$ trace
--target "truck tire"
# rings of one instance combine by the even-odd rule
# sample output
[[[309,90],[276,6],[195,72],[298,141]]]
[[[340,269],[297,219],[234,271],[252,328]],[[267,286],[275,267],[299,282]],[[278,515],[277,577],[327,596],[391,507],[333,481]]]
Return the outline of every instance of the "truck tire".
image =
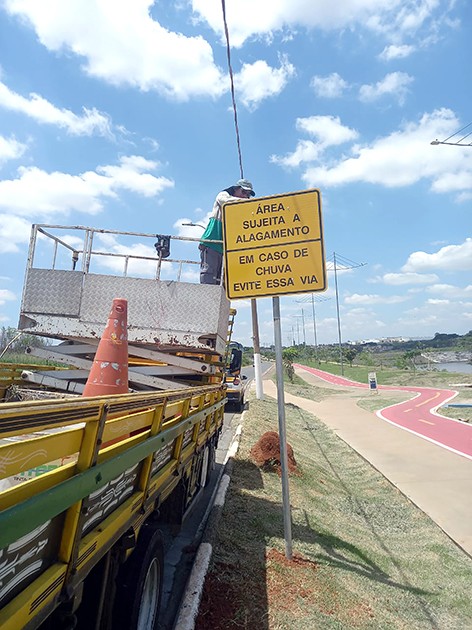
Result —
[[[151,523],[144,525],[139,534],[137,547],[125,564],[121,568],[117,578],[117,587],[114,611],[113,629],[120,630],[152,630],[157,627],[159,611],[163,582],[164,554],[162,536],[156,525]]]
[[[200,487],[204,488],[208,486],[210,482],[211,472],[213,471],[215,464],[215,445],[211,442],[205,446],[202,458],[202,464],[200,478]]]

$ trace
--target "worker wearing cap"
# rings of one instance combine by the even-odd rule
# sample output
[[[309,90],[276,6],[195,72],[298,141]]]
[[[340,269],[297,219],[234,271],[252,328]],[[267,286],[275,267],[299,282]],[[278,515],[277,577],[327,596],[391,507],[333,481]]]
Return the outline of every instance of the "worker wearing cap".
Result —
[[[237,201],[251,197],[255,195],[253,188],[252,183],[246,179],[240,179],[235,185],[221,191],[217,196],[214,203],[213,210],[199,246],[201,259],[200,270],[200,283],[205,284],[221,284],[221,274],[223,253],[222,234],[222,207],[226,202]],[[220,241],[218,242],[207,242],[209,241]]]

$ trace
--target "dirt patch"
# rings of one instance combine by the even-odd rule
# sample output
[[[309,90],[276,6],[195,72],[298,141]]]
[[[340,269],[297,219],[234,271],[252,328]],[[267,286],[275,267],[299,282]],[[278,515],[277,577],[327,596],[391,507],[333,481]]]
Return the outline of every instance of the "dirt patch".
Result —
[[[267,596],[269,611],[277,610],[279,614],[284,611],[289,612],[293,620],[301,620],[305,619],[307,612],[315,608],[323,615],[334,618],[346,623],[346,627],[366,627],[374,616],[373,610],[367,602],[361,601],[349,603],[339,595],[336,588],[326,583],[319,575],[320,564],[298,553],[294,553],[290,560],[281,552],[273,548],[268,550],[266,558],[267,581]]]
[[[268,431],[262,435],[258,441],[252,448],[249,454],[256,465],[264,470],[275,470],[280,476],[281,472],[280,440],[278,433],[274,431]],[[287,443],[287,447],[288,469],[289,473],[297,473],[298,470],[292,446]]]
[[[198,614],[195,625],[195,630],[227,630],[231,628],[241,628],[248,630],[267,627],[265,620],[267,613],[266,584],[264,568],[255,567],[255,579],[248,579],[247,572],[240,566],[234,566],[223,563],[216,562],[206,577]]]
[[[266,559],[267,567],[267,595],[270,608],[275,606],[279,610],[286,610],[296,617],[302,615],[304,607],[309,604],[314,605],[317,599],[316,589],[312,588],[317,578],[304,579],[307,571],[314,574],[318,567],[317,563],[308,559],[297,553],[293,554],[292,559],[287,559],[285,555],[274,548],[268,550]]]
[[[226,630],[234,618],[238,607],[236,600],[236,594],[233,593],[232,586],[229,582],[222,580],[218,574],[214,572],[209,572],[206,577],[197,619],[196,618],[195,630]]]

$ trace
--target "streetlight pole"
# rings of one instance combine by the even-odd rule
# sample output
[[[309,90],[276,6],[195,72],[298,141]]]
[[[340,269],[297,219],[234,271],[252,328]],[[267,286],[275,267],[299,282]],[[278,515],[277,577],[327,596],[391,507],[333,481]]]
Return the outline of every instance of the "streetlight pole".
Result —
[[[338,337],[339,353],[341,369],[341,375],[344,375],[344,367],[342,349],[341,328],[338,289],[337,274],[336,254],[334,251],[333,255],[334,267],[335,286],[336,304],[337,311],[338,333]]]
[[[470,137],[472,134],[471,130],[459,139],[456,138],[453,140],[454,137],[458,135],[463,131],[472,126],[472,122],[466,125],[448,137],[444,140],[440,141],[436,139],[430,142],[431,145],[444,145],[461,146],[465,146],[472,147],[472,142],[470,142]],[[469,138],[469,141],[465,142],[463,141]]]

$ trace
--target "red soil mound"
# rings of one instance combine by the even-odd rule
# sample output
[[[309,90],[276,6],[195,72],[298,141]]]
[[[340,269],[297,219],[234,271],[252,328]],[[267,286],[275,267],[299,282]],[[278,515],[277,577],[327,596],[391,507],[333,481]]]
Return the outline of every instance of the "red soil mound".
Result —
[[[266,469],[271,469],[276,470],[280,475],[281,467],[280,442],[278,433],[274,431],[270,431],[263,434],[256,444],[252,448],[250,452],[251,457],[255,464],[261,468]],[[287,443],[288,467],[288,471],[293,473],[297,471],[297,465],[291,445]]]

